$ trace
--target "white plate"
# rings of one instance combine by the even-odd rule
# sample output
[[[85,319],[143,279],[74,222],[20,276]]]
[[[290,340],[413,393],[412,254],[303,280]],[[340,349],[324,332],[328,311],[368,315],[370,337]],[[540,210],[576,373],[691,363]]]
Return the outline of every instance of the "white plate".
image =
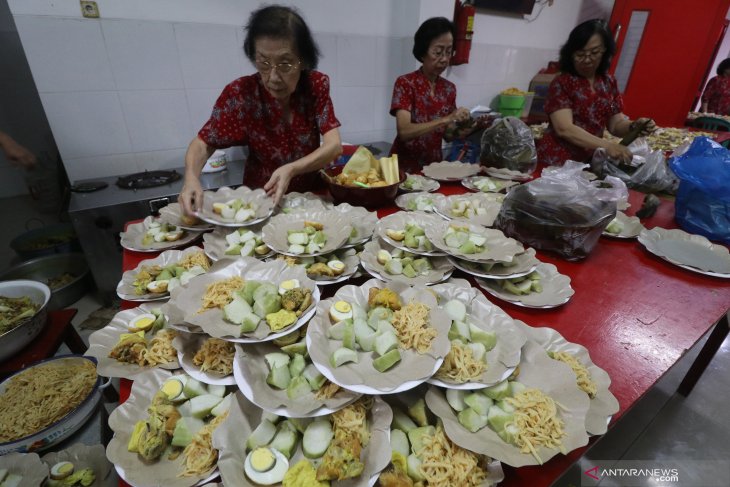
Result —
[[[449,196],[437,202],[435,207],[436,213],[446,220],[451,220],[467,222],[488,227],[492,226],[500,212],[504,195],[493,193],[468,193],[466,194]],[[453,214],[453,206],[462,202],[475,210],[480,209],[486,213],[479,215],[475,215],[471,217],[457,216]]]
[[[156,220],[152,216],[148,216],[142,222],[131,224],[127,227],[126,231],[120,233],[120,243],[123,248],[132,251],[149,253],[162,251],[186,246],[200,238],[202,231],[192,231],[184,229],[184,234],[180,239],[173,241],[153,242],[148,245],[144,245],[142,241],[151,223]]]
[[[399,230],[404,230],[406,223],[415,223],[425,230],[425,224],[430,221],[435,223],[443,221],[440,217],[421,212],[408,212],[400,211],[387,216],[379,220],[375,229],[375,234],[392,246],[411,253],[427,256],[443,256],[448,255],[434,246],[434,249],[430,251],[409,248],[401,241],[397,241],[387,236],[386,232],[388,229]]]
[[[597,387],[597,392],[594,398],[590,399],[590,406],[586,418],[586,431],[592,435],[600,435],[605,433],[613,415],[619,411],[619,404],[616,398],[609,390],[611,380],[607,372],[599,367],[592,361],[588,349],[581,345],[569,342],[557,331],[551,328],[543,327],[532,327],[521,321],[514,320],[518,327],[531,339],[547,351],[562,352],[567,352],[574,356],[579,362],[585,366]]]
[[[410,278],[403,275],[391,275],[386,271],[384,266],[377,261],[377,254],[382,248],[391,253],[394,247],[384,242],[375,241],[367,243],[361,254],[361,264],[365,270],[375,277],[383,281],[388,282],[397,280],[413,285],[430,285],[445,281],[451,276],[454,268],[449,262],[446,257],[421,257],[429,259],[433,269],[426,274]]]
[[[486,176],[474,176],[463,179],[461,183],[464,187],[474,192],[491,193],[499,193],[511,187],[519,184],[519,182],[498,178],[494,178]],[[482,191],[475,183],[482,180],[490,180],[499,187],[495,188],[497,189]]]
[[[481,263],[476,263],[451,256],[447,257],[454,266],[461,271],[474,276],[489,279],[507,279],[521,277],[534,271],[540,262],[535,256],[535,250],[531,248],[527,248],[525,252],[514,256],[513,261],[514,265],[510,266],[501,266],[496,269],[494,267],[488,272],[480,268]]]
[[[160,209],[160,218],[161,220],[187,230],[194,231],[205,231],[212,230],[215,226],[207,222],[201,220],[195,225],[189,225],[183,222],[181,218],[182,216],[182,211],[179,203],[171,203]]]
[[[620,233],[616,234],[608,232],[604,229],[602,236],[620,239],[633,239],[638,238],[639,234],[646,228],[641,223],[638,217],[633,216],[629,217],[621,211],[617,211],[616,219],[623,225],[623,227]]]
[[[202,220],[215,225],[230,227],[243,227],[257,224],[267,219],[273,214],[274,208],[273,200],[260,188],[253,190],[245,186],[240,186],[234,190],[228,187],[222,187],[214,192],[206,191],[204,194],[203,207],[195,215]],[[213,204],[226,202],[233,199],[240,199],[246,202],[253,202],[257,205],[256,212],[253,218],[243,222],[239,222],[224,218],[213,211]]]
[[[215,262],[221,259],[234,259],[241,258],[241,255],[229,255],[225,254],[225,249],[229,247],[226,240],[226,236],[238,230],[237,228],[223,227],[217,227],[213,232],[203,235],[203,247],[206,254],[211,260]],[[275,253],[270,249],[268,253],[261,255],[254,253],[253,257],[260,259],[266,259]],[[261,235],[261,225],[248,228],[260,237]]]
[[[703,236],[691,234],[678,229],[665,229],[656,227],[650,230],[644,229],[638,237],[640,243],[651,253],[671,263],[690,271],[710,276],[724,278],[730,278],[730,253],[726,247],[714,244]]]
[[[319,286],[323,286],[330,285],[345,281],[354,275],[358,270],[360,259],[354,249],[342,249],[329,255],[336,258],[345,264],[345,269],[341,275],[332,277],[332,278],[316,276],[307,276],[311,279]],[[267,261],[275,260],[279,258],[275,255],[270,258]],[[282,254],[282,257],[290,257]],[[325,258],[329,256],[321,256]]]
[[[571,286],[569,277],[558,272],[557,267],[551,264],[542,263],[537,266],[536,272],[540,273],[543,291],[539,293],[533,293],[517,296],[502,289],[499,283],[500,280],[487,280],[479,277],[476,281],[481,288],[491,295],[504,301],[527,308],[544,309],[554,308],[567,303],[575,292]]]
[[[197,341],[201,347],[207,338],[211,337],[199,334],[185,334],[179,333],[177,337],[172,341],[178,353],[178,361],[186,374],[201,382],[211,385],[222,385],[227,386],[236,384],[233,374],[223,377],[218,374],[213,374],[201,371],[199,367],[195,366],[192,361],[197,349],[185,351],[188,346],[193,345],[192,341]]]
[[[500,179],[517,181],[521,182],[528,181],[533,177],[529,174],[523,173],[503,168],[484,167],[484,171],[488,175],[495,178]]]
[[[406,174],[406,181],[411,178],[419,182],[422,186],[418,189],[409,189],[404,186],[405,182],[400,184],[399,189],[403,192],[435,192],[440,188],[440,184],[436,180],[423,176],[418,175]]]
[[[348,217],[339,211],[329,210],[303,210],[303,211],[287,214],[280,214],[273,217],[262,229],[262,237],[265,243],[275,251],[281,254],[297,257],[311,257],[328,254],[342,248],[347,242],[351,234],[352,226]],[[317,222],[324,226],[323,231],[328,239],[320,251],[312,253],[295,254],[289,251],[289,245],[287,241],[287,230],[303,230],[305,221]]]
[[[424,225],[426,235],[436,248],[448,254],[462,259],[477,262],[510,261],[517,255],[525,251],[524,246],[516,240],[505,236],[502,231],[478,225],[472,224],[467,221],[432,221]],[[445,242],[444,236],[451,225],[456,225],[462,227],[468,227],[469,232],[486,238],[483,250],[479,253],[465,254],[458,249],[449,247]]]
[[[422,170],[424,175],[435,180],[448,182],[459,181],[466,177],[473,176],[481,172],[481,166],[478,164],[465,163],[457,161],[443,161],[431,163],[425,166]]]
[[[438,193],[416,192],[411,192],[400,195],[395,199],[395,204],[400,208],[406,211],[421,211],[430,213],[436,211],[436,205],[446,197]],[[424,197],[431,200],[431,205],[427,209],[419,210],[411,210],[408,206],[410,202],[419,197]]]

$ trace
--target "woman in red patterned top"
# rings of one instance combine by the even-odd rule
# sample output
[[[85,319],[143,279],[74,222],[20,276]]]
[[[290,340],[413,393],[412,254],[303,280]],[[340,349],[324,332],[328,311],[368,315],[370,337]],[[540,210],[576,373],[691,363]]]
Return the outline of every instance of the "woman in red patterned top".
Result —
[[[721,115],[730,115],[730,58],[721,61],[716,70],[717,76],[710,79],[705,88],[702,97],[701,111],[705,113],[711,113]]]
[[[246,164],[243,183],[252,188],[263,187],[276,204],[287,190],[308,191],[319,182],[316,171],[338,157],[342,150],[337,120],[329,93],[329,78],[313,69],[317,66],[319,51],[306,24],[300,15],[290,8],[281,6],[268,6],[253,12],[248,22],[244,51],[259,72],[235,80],[225,88],[214,106],[211,117],[190,144],[186,154],[185,182],[179,200],[186,213],[190,214],[202,206],[203,193],[199,178],[203,166],[214,150],[237,145],[248,145],[249,154]],[[324,140],[320,145],[320,134]]]
[[[417,31],[414,38],[413,55],[423,64],[417,71],[398,77],[393,90],[390,114],[396,116],[397,134],[390,153],[397,154],[400,168],[410,172],[419,172],[422,166],[443,159],[441,147],[443,138],[451,138],[445,132],[448,127],[460,122],[467,122],[470,118],[469,111],[465,108],[456,108],[456,86],[440,76],[448,66],[453,52],[454,25],[447,18],[439,17],[426,20]]]
[[[633,156],[628,148],[602,138],[605,129],[615,136],[624,137],[639,123],[644,124],[643,135],[652,132],[656,127],[652,120],[643,117],[633,122],[623,113],[623,103],[614,77],[607,73],[611,58],[617,48],[605,20],[590,20],[579,25],[570,33],[567,43],[561,48],[560,57],[561,73],[551,82],[545,104],[545,111],[550,117],[549,127],[538,144],[538,160],[547,164],[561,165],[568,159],[583,162],[589,162],[595,149],[604,148],[610,158],[629,163]]]

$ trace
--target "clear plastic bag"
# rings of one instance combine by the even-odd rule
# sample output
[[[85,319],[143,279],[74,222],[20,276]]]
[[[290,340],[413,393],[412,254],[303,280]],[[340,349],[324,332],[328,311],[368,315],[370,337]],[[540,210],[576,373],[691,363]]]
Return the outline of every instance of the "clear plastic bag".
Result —
[[[503,168],[514,170],[527,174],[531,174],[537,166],[537,156],[534,139],[530,127],[516,117],[505,117],[496,120],[484,132],[481,139],[481,153],[480,160],[481,164],[488,167]]]
[[[669,171],[663,151],[650,151],[645,138],[639,138],[628,146],[634,156],[630,164],[621,164],[608,158],[605,149],[599,148],[594,152],[591,163],[592,170],[600,177],[607,176],[614,176],[625,182],[628,187],[642,192],[649,193],[663,192],[672,194],[676,192],[679,182],[677,178]]]
[[[688,232],[705,236],[712,240],[730,244],[730,152],[719,144],[705,137],[697,137],[682,155],[671,159],[669,165],[680,181],[675,204],[675,217],[679,225]]]
[[[579,260],[588,256],[605,228],[616,215],[617,203],[628,199],[628,189],[620,179],[609,176],[603,181],[589,181],[580,174],[588,166],[574,161],[567,161],[563,167],[543,171],[541,177],[511,190],[506,197],[495,225],[507,235],[538,249],[553,251],[569,260]]]

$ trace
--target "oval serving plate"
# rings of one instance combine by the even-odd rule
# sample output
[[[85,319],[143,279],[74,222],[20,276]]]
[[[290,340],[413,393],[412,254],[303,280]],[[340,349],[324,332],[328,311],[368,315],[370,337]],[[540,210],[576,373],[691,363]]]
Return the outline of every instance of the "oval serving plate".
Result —
[[[406,174],[406,180],[400,184],[399,189],[403,192],[436,192],[440,187],[439,182],[433,179],[424,176],[411,174]],[[409,181],[412,181],[412,186],[408,187]]]
[[[221,187],[216,192],[206,191],[204,194],[203,207],[195,214],[201,219],[209,223],[221,226],[234,227],[243,227],[257,224],[267,219],[273,214],[274,208],[273,199],[267,196],[264,190],[260,188],[253,190],[245,186],[241,186],[235,189],[227,187]],[[256,206],[253,217],[245,221],[240,222],[233,219],[226,219],[214,211],[213,206],[216,203],[224,203],[234,199],[240,199],[247,203],[254,203]]]
[[[535,250],[531,248],[527,248],[525,252],[514,256],[511,265],[505,265],[505,263],[496,262],[488,264],[472,262],[451,256],[447,257],[452,264],[458,269],[474,276],[489,279],[507,279],[521,277],[530,273],[536,269],[540,262],[535,256],[536,254]],[[486,264],[492,267],[488,270],[484,268]]]
[[[515,181],[489,177],[490,176],[472,176],[462,180],[462,185],[470,191],[488,193],[498,193],[506,190],[511,187],[519,184],[519,182]],[[486,189],[480,189],[479,185],[486,185]]]
[[[466,177],[473,176],[481,172],[481,166],[478,164],[473,164],[456,161],[442,161],[440,162],[434,162],[425,166],[422,170],[424,175],[434,180],[448,182],[460,181]]]
[[[673,264],[690,271],[710,276],[724,278],[730,278],[730,253],[726,247],[714,244],[703,236],[691,234],[678,229],[665,229],[656,227],[650,230],[643,230],[638,237],[639,242],[651,253]]]
[[[621,231],[617,233],[611,233],[604,229],[602,236],[620,239],[636,239],[645,228],[641,223],[638,217],[634,216],[629,217],[624,213],[618,210],[615,219],[621,226]]]
[[[552,264],[540,263],[535,271],[539,273],[541,277],[540,281],[543,288],[542,292],[534,292],[524,295],[516,295],[508,292],[503,289],[500,284],[500,280],[491,280],[480,278],[476,279],[477,284],[490,295],[515,305],[529,308],[542,309],[554,308],[567,303],[575,292],[571,286],[569,277],[558,272],[557,267]]]
[[[184,234],[178,239],[173,241],[153,242],[149,244],[144,244],[143,240],[150,225],[155,220],[152,216],[148,216],[142,222],[130,224],[125,231],[120,233],[120,244],[127,250],[139,252],[157,252],[182,247],[195,241],[201,236],[202,231],[191,231],[180,227]]]

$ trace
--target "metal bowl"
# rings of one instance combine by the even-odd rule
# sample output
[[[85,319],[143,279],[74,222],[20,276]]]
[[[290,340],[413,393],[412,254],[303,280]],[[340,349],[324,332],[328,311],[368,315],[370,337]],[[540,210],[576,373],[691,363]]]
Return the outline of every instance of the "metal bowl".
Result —
[[[40,334],[47,321],[48,303],[51,296],[51,291],[45,284],[31,280],[14,280],[0,282],[0,296],[15,298],[26,296],[30,298],[39,308],[36,314],[24,321],[18,326],[0,336],[0,362],[9,358],[22,349]]]
[[[12,240],[10,245],[23,260],[31,259],[42,256],[70,252],[77,252],[81,250],[80,245],[73,226],[68,223],[61,223],[59,224],[51,225],[29,231],[22,234]]]
[[[10,442],[0,443],[0,455],[16,452],[22,453],[43,451],[58,443],[75,432],[89,420],[94,413],[101,398],[102,390],[111,383],[101,384],[102,377],[97,374],[97,379],[92,389],[79,405],[56,422],[37,432],[27,436]],[[70,363],[85,360],[92,361],[96,367],[96,362],[94,358],[77,355],[65,355],[44,360],[36,363],[10,376],[0,383],[0,394],[3,394],[10,380],[16,375],[38,366],[47,364],[56,361],[65,361]]]
[[[64,308],[73,303],[85,295],[90,286],[90,276],[88,267],[83,253],[66,253],[40,257],[21,263],[0,274],[0,281],[12,279],[27,279],[41,282],[47,284],[49,280],[68,272],[74,276],[73,280],[60,287],[51,289],[51,298],[47,307],[51,311]]]

